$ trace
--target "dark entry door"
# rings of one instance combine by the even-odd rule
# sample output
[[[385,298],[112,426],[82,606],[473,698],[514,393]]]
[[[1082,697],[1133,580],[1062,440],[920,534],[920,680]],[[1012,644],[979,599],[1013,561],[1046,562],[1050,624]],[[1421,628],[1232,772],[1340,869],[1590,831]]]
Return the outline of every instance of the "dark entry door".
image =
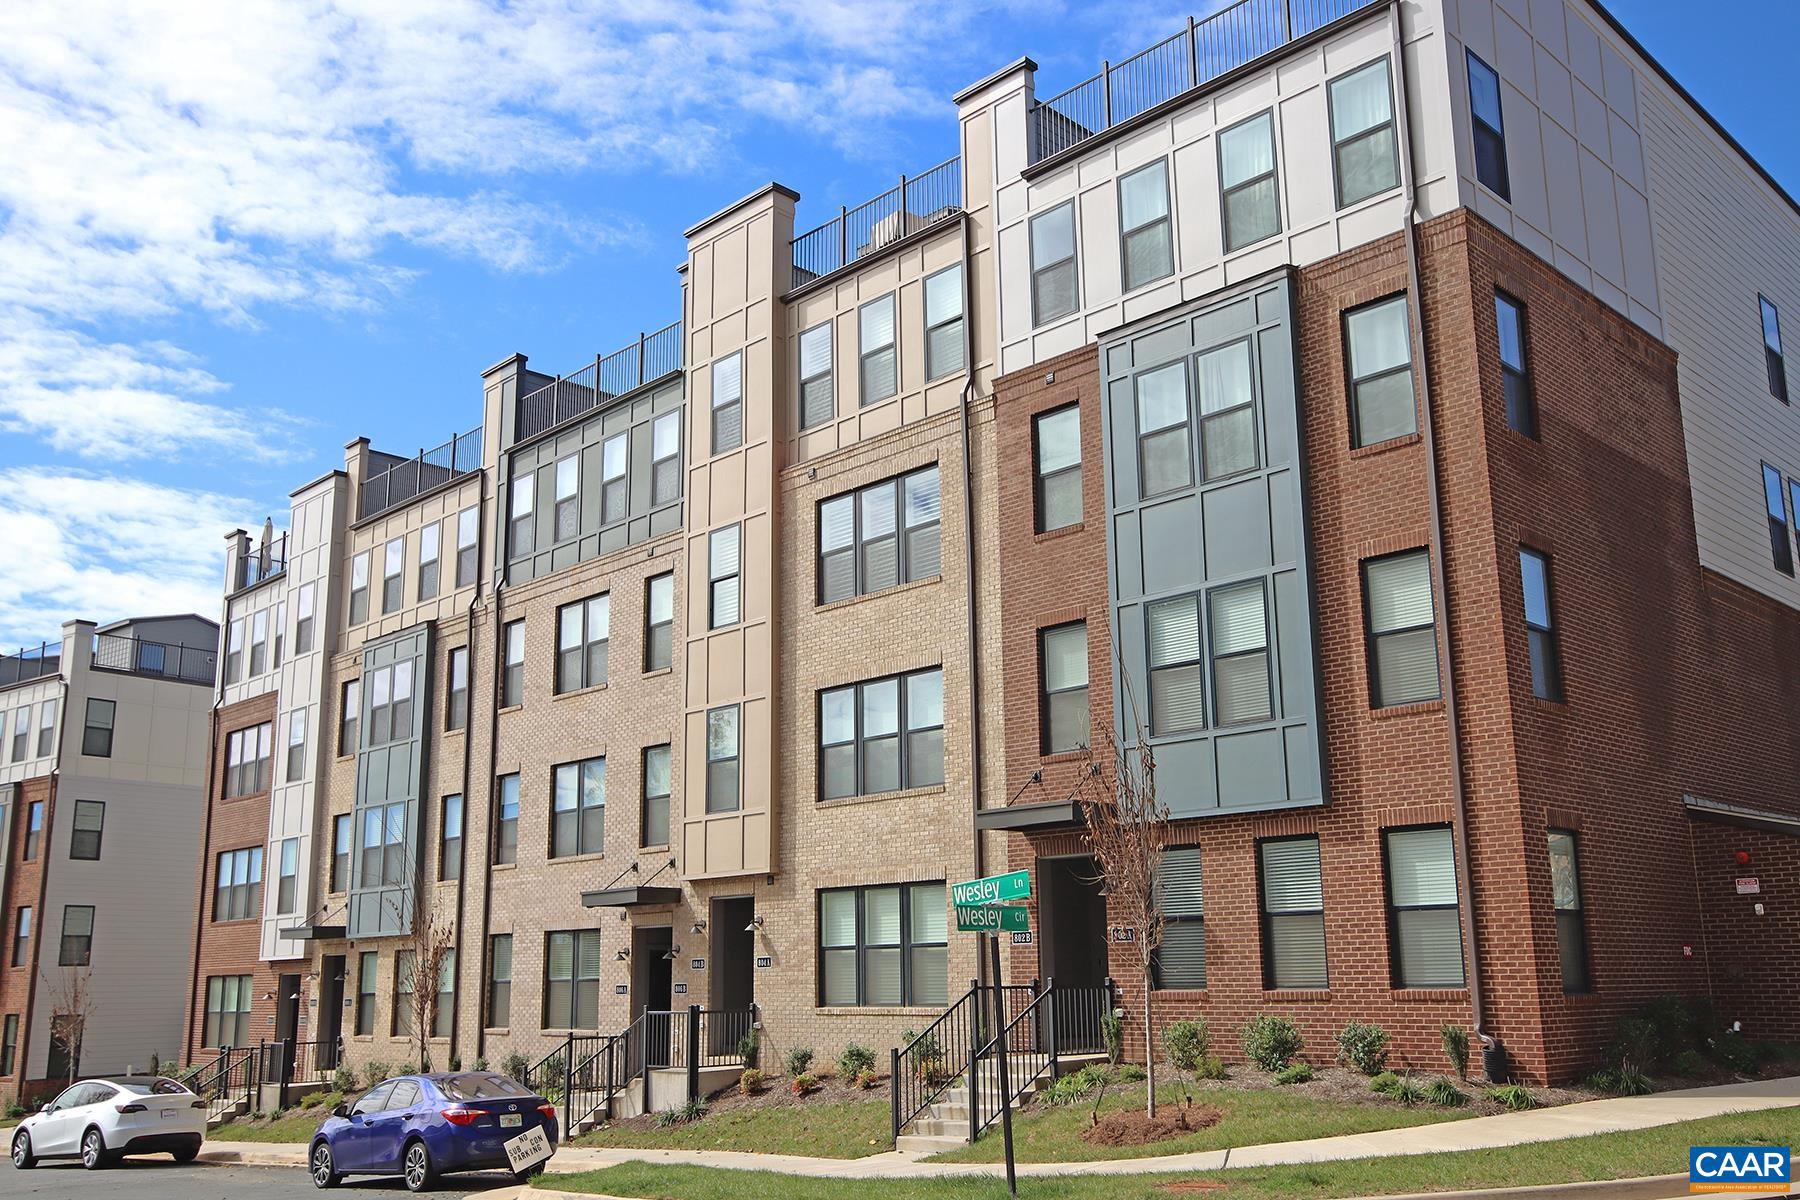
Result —
[[[281,1048],[279,1064],[273,1064],[279,1072],[270,1082],[278,1082],[291,1079],[295,1060],[295,1043],[298,1037],[301,975],[297,974],[282,974],[277,978],[275,1039]]]
[[[1046,978],[1054,981],[1059,995],[1055,1006],[1059,1045],[1065,1051],[1104,1049],[1101,1018],[1107,1010],[1104,983],[1109,973],[1105,900],[1099,889],[1097,865],[1091,855],[1038,860],[1038,878],[1041,890],[1042,942],[1039,961]]]
[[[731,1054],[754,1022],[754,960],[757,951],[753,896],[713,899],[710,914],[712,970],[706,1032],[707,1054],[716,1056]]]
[[[670,1011],[672,1002],[673,937],[671,927],[634,928],[632,947],[632,1010],[634,1019],[644,1015],[643,1029],[645,1062],[648,1067],[667,1066],[671,1061],[672,1039],[679,1033]]]
[[[322,960],[318,990],[318,1007],[313,1022],[313,1037],[320,1043],[318,1049],[318,1062],[321,1072],[334,1071],[338,1065],[337,1042],[340,1035],[344,992],[345,957],[341,955],[326,955]]]

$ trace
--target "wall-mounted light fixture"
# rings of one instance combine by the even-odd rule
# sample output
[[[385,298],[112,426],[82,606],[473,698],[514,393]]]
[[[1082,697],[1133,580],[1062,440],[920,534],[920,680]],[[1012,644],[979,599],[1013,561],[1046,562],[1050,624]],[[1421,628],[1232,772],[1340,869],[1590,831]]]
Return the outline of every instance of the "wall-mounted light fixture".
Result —
[[[752,917],[750,921],[746,926],[744,931],[748,933],[755,933],[761,931],[764,925],[764,918],[760,913]]]

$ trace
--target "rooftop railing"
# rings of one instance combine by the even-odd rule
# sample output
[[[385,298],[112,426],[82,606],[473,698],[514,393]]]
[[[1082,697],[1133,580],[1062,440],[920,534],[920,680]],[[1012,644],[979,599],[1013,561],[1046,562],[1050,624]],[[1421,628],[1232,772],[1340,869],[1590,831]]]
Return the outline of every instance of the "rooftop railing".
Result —
[[[60,660],[61,642],[51,643],[44,641],[37,647],[21,647],[16,653],[0,655],[0,686],[56,675],[60,674]]]
[[[262,583],[286,571],[288,534],[284,532],[271,543],[266,542],[253,549],[247,550],[238,563],[236,588],[240,590]]]
[[[1160,104],[1270,54],[1348,15],[1376,5],[1381,0],[1242,0],[1199,22],[1190,18],[1185,30],[1118,64],[1103,62],[1101,73],[1034,105],[1030,115],[1030,161],[1035,163],[1062,153]]]
[[[216,649],[167,644],[117,634],[94,634],[91,663],[94,668],[196,683],[211,683],[215,677]]]
[[[898,186],[855,208],[841,208],[839,216],[793,239],[792,243],[793,287],[798,288],[903,238],[960,213],[964,204],[961,157],[954,157],[917,176],[901,176]]]
[[[619,396],[679,370],[683,364],[683,325],[679,320],[659,330],[639,335],[636,341],[611,354],[595,358],[594,362],[567,376],[562,376],[519,399],[514,441],[522,441]]]
[[[482,462],[482,428],[478,426],[467,432],[454,435],[448,442],[429,450],[422,450],[413,458],[400,461],[361,483],[358,519],[366,518],[405,502],[454,478],[479,470]]]

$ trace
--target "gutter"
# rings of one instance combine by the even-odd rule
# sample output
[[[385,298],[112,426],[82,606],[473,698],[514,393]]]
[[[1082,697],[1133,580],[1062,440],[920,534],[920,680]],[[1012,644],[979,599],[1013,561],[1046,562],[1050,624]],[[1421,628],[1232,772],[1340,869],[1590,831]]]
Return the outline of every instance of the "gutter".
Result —
[[[502,609],[505,564],[501,536],[504,518],[501,500],[504,491],[496,486],[493,504],[493,546],[495,551],[492,604],[493,657],[490,679],[488,743],[485,788],[487,818],[484,829],[482,868],[483,878],[478,984],[481,989],[475,1044],[476,1058],[485,1058],[486,1022],[486,982],[490,970],[491,924],[491,906],[493,883],[491,855],[497,828],[496,784],[498,719],[504,668],[504,655],[501,641]],[[469,823],[469,807],[465,790],[464,835],[466,875]],[[471,649],[470,658],[472,684],[475,658]],[[459,940],[460,936],[461,886],[459,881]],[[501,459],[496,455],[496,478]],[[473,720],[467,736],[472,736]],[[481,549],[478,541],[478,561]],[[471,644],[474,639],[471,625]]]
[[[207,861],[210,851],[214,812],[214,791],[218,738],[218,714],[223,702],[222,683],[216,692],[209,716],[209,737],[197,888],[196,893],[196,918],[190,969],[190,982],[187,1000],[187,1020],[181,1058],[185,1063],[192,1054],[197,1005],[195,1001],[200,973],[200,952],[206,926],[206,897]],[[259,944],[257,965],[262,966]]]
[[[974,353],[971,272],[972,264],[971,223],[966,214],[962,218],[963,267],[961,277],[963,312],[963,336],[966,378],[961,401],[959,430],[963,492],[963,527],[967,640],[967,666],[970,683],[969,751],[972,777],[971,826],[974,877],[983,876],[983,836],[979,824],[983,792],[983,767],[981,751],[981,699],[975,571],[972,468],[970,450],[970,408],[977,380]],[[986,977],[985,960],[977,954],[977,971],[979,977]]]
[[[1405,241],[1408,277],[1410,330],[1422,409],[1421,438],[1426,457],[1426,479],[1430,513],[1430,575],[1434,595],[1440,599],[1434,625],[1442,682],[1453,805],[1453,836],[1459,904],[1464,915],[1461,923],[1472,1026],[1486,1056],[1501,1046],[1485,1027],[1480,948],[1470,866],[1467,799],[1458,729],[1458,708],[1445,567],[1444,505],[1439,486],[1439,465],[1425,337],[1418,243],[1419,210],[1411,156],[1412,126],[1408,77],[1406,69],[1401,0],[1390,0],[1388,7],[1400,114],[1398,155],[1405,199]]]
[[[462,818],[463,834],[460,839],[462,855],[456,886],[456,922],[455,973],[460,977],[466,959],[464,953],[464,917],[468,867],[467,853],[469,845],[467,835],[469,812],[468,797],[471,761],[472,711],[465,715],[460,794],[462,798]],[[466,609],[468,690],[472,699],[476,645],[476,611],[480,602],[481,590],[478,570],[476,586]],[[453,986],[449,1055],[452,1062],[457,1061],[457,1047],[460,1024],[462,987]],[[477,504],[486,500],[487,477],[484,469]],[[477,565],[481,551],[478,521]],[[440,847],[443,832],[440,827]],[[453,985],[461,981],[453,978]]]

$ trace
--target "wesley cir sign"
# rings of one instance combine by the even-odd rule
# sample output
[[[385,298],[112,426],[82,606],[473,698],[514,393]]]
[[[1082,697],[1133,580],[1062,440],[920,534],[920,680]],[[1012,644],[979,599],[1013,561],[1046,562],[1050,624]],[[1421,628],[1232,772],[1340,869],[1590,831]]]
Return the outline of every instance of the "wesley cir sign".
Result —
[[[1029,930],[1028,912],[1024,908],[995,905],[958,906],[955,911],[958,932],[1018,932]]]

